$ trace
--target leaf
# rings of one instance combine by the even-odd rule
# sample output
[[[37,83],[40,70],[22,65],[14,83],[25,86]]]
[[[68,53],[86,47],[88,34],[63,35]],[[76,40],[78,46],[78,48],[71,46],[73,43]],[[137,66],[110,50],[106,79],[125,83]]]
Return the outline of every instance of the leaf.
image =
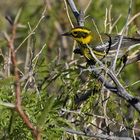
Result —
[[[37,122],[37,124],[41,127],[43,127],[43,123],[44,125],[45,123],[49,118],[49,116],[52,115],[48,113],[51,113],[49,112],[53,110],[53,106],[56,98],[55,97],[53,94],[52,96],[51,96],[48,98],[44,108],[42,112],[41,113],[40,117]]]

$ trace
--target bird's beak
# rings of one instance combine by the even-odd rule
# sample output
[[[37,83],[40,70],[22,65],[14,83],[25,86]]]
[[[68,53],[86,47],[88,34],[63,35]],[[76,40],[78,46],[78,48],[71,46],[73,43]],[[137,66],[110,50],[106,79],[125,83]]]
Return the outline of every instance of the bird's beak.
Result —
[[[64,36],[71,36],[71,33],[69,32],[67,32],[60,35]]]

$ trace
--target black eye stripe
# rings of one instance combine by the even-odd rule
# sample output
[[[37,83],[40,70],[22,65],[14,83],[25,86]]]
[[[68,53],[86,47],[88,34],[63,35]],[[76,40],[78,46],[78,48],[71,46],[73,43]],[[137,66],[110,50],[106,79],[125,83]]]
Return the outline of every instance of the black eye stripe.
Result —
[[[78,33],[79,32],[75,31],[71,34],[75,37],[77,37]]]
[[[77,34],[79,32],[75,31],[74,30],[73,34]]]
[[[89,34],[84,32],[79,32],[79,33],[76,31],[75,31],[71,34],[75,37],[79,38],[83,37],[84,38]]]

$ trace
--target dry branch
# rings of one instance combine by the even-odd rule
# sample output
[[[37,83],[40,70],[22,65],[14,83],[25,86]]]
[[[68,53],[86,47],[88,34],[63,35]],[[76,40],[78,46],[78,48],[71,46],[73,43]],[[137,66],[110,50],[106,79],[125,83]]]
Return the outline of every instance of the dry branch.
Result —
[[[92,71],[98,78],[103,84],[104,87],[110,91],[114,93],[120,97],[124,99],[131,105],[140,113],[140,101],[136,98],[129,94],[123,86],[119,81],[117,77],[113,72],[114,71],[112,71],[108,69],[103,65],[101,61],[98,61],[98,59],[95,58],[95,60],[97,60],[97,61],[100,65],[100,66],[104,68],[104,72],[105,70],[107,74],[111,79],[112,81],[115,85],[115,86],[109,83],[112,83],[108,81],[107,82],[106,77],[105,77],[99,73],[100,72],[93,68],[92,67]],[[68,3],[76,19],[78,24],[79,24],[79,18],[78,20],[79,14],[79,13],[75,5],[73,0],[67,0]],[[128,13],[128,17],[129,17],[132,4],[131,2],[130,5]],[[134,58],[138,60],[140,58],[138,57]],[[127,23],[129,18],[127,18],[126,27],[127,25]],[[92,54],[92,50],[89,48],[90,49],[90,53]],[[131,63],[131,61],[127,61],[129,62],[127,64]],[[94,55],[93,57],[95,57]],[[119,48],[118,49],[119,51]]]
[[[11,25],[12,27],[12,34],[10,38],[6,33],[5,36],[5,37],[8,43],[8,47],[10,52],[11,52],[11,59],[14,71],[15,81],[15,93],[16,99],[15,108],[20,117],[22,118],[27,127],[31,130],[33,135],[36,140],[40,140],[41,139],[41,135],[40,132],[37,127],[33,125],[25,111],[23,110],[21,96],[21,89],[20,80],[19,73],[17,65],[17,61],[16,56],[14,45],[16,35],[17,23],[15,23]]]

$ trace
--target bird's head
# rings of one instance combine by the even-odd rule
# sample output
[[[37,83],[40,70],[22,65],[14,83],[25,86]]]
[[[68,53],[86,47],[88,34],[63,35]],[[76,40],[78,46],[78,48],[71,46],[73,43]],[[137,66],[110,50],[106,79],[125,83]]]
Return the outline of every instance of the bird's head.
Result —
[[[93,35],[92,35],[90,30],[84,27],[74,27],[76,28],[72,28],[70,31],[63,34],[61,35],[65,36],[69,36],[74,38],[74,41],[75,39],[78,43],[85,44],[90,44],[91,43],[93,39]]]

